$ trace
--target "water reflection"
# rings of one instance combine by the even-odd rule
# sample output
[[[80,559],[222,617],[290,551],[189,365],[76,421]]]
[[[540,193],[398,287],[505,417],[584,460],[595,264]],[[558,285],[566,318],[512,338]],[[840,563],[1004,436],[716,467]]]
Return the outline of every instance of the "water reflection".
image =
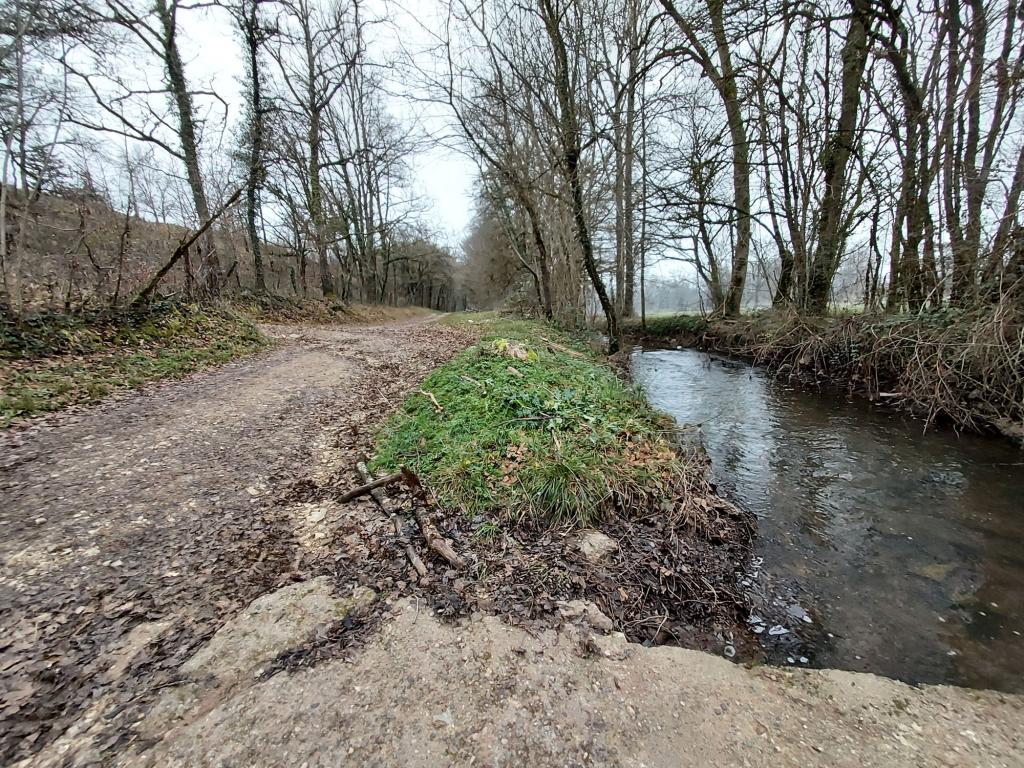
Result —
[[[721,490],[760,518],[759,553],[775,585],[799,584],[801,599],[823,631],[808,655],[814,665],[875,672],[913,682],[940,682],[1024,692],[1024,455],[1015,447],[994,439],[923,430],[920,422],[884,412],[862,401],[850,403],[789,388],[748,366],[714,359],[692,350],[635,352],[634,374],[654,404],[686,424],[699,424]]]

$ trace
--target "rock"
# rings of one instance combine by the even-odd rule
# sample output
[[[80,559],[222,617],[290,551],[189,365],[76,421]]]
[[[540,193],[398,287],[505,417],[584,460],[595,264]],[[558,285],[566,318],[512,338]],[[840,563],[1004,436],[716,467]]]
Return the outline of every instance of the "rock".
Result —
[[[612,620],[606,615],[596,609],[588,613],[586,619],[592,628],[604,632],[609,632],[613,630],[614,624]]]
[[[603,657],[612,660],[622,660],[628,657],[630,653],[630,645],[624,634],[620,632],[613,632],[606,635],[594,635],[588,639],[591,649]]]
[[[310,523],[316,524],[322,522],[326,518],[327,512],[323,507],[317,507],[311,511],[308,518]]]
[[[319,577],[308,581],[290,585],[255,599],[243,612],[219,629],[206,645],[182,666],[182,671],[194,677],[213,676],[223,683],[251,673],[261,665],[274,659],[279,653],[304,642],[316,628],[343,618],[353,610],[370,604],[376,597],[374,591],[358,586],[350,597],[337,597],[333,593],[329,577]]]
[[[578,543],[578,549],[588,561],[595,564],[601,562],[620,548],[617,542],[601,532],[593,530],[581,532]]]
[[[610,632],[614,627],[612,620],[607,616],[592,602],[581,600],[574,600],[566,602],[559,601],[558,606],[560,615],[568,621],[576,621],[580,620],[596,630],[603,632]]]
[[[560,615],[566,620],[573,621],[582,617],[586,611],[587,602],[580,600],[567,601],[569,602],[559,601],[558,606]]]
[[[144,716],[134,727],[142,737],[157,740],[174,727],[182,723],[200,702],[204,689],[200,684],[193,682],[187,682],[162,689]]]

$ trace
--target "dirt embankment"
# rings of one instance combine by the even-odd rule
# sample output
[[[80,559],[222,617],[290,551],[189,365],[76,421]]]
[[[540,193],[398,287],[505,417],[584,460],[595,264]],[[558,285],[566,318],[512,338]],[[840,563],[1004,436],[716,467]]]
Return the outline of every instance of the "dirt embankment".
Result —
[[[162,690],[133,723],[138,740],[107,753],[102,763],[120,768],[191,768],[236,765],[281,768],[331,766],[342,764],[426,768],[440,765],[661,767],[946,768],[1017,766],[1024,755],[1024,698],[941,687],[915,688],[862,673],[743,667],[705,654],[672,647],[645,648],[578,618],[557,629],[527,632],[482,613],[456,623],[440,621],[422,601],[404,599],[386,608],[382,626],[363,647],[305,669],[267,674],[265,666],[277,650],[297,641],[320,621],[346,615],[373,599],[372,592],[330,593],[322,579],[293,585],[255,601],[184,664],[181,681]],[[36,760],[34,765],[82,764],[82,756],[99,756],[88,737],[95,717],[86,718]]]

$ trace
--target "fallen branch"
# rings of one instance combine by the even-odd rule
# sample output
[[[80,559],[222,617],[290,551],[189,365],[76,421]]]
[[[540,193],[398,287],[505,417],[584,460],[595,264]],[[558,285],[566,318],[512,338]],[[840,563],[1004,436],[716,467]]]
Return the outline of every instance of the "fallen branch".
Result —
[[[403,479],[403,475],[400,471],[377,479],[372,480],[341,495],[338,499],[338,503],[346,503],[354,499],[372,492],[380,488]],[[373,497],[380,503],[380,499],[375,496]]]
[[[541,337],[542,340],[546,342],[547,346],[552,350],[561,352],[575,358],[581,358],[585,356],[579,352],[545,337]]]
[[[454,551],[448,540],[441,536],[429,521],[423,511],[418,505],[414,505],[413,514],[428,546],[458,570],[466,567],[466,561]]]
[[[400,544],[403,548],[407,558],[414,569],[420,577],[427,577],[427,568],[411,544],[400,515],[389,510],[386,498],[378,486],[368,489],[370,494],[383,511],[387,514]],[[372,486],[375,481],[364,460],[356,463],[357,471],[366,484],[362,487]]]
[[[169,260],[131,302],[130,307],[135,309],[143,305],[165,276],[182,257],[186,255],[191,247],[238,199],[243,189],[239,187],[222,207],[218,210],[188,239],[182,239]]]
[[[442,557],[454,567],[460,569],[466,567],[466,561],[455,552],[448,540],[441,536],[427,518],[419,504],[414,502],[412,511],[415,519],[429,547]],[[428,503],[426,490],[415,473],[403,466],[401,472],[404,481],[414,496],[419,502],[424,504]]]
[[[404,548],[407,557],[417,574],[422,578],[427,576],[427,568],[416,552],[411,543],[405,543]],[[400,539],[405,536],[401,523],[400,517],[396,514],[392,514],[391,519],[393,524]]]
[[[437,400],[433,393],[421,389],[417,391],[421,395],[429,398],[433,405],[436,412],[439,413],[443,412],[443,408]]]

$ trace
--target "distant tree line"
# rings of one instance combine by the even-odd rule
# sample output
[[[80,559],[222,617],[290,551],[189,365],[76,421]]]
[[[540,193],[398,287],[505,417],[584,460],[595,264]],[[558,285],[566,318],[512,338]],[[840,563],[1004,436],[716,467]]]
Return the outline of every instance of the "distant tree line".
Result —
[[[382,83],[387,66],[369,54],[368,30],[385,20],[368,15],[358,0],[235,0],[198,4],[169,0],[12,0],[0,6],[0,127],[4,143],[0,224],[1,305],[14,315],[54,302],[69,308],[125,301],[173,257],[176,261],[165,277],[186,295],[204,299],[236,287],[263,293],[269,289],[348,300],[424,304],[446,309],[456,304],[454,256],[436,243],[411,184],[410,160],[417,149],[414,131],[390,114]],[[211,12],[231,20],[236,36],[221,43],[244,59],[244,114],[228,123],[228,99],[194,73],[181,45],[185,17],[198,24]],[[74,202],[78,210],[72,221],[53,197]],[[164,225],[163,248],[156,253],[153,224]],[[204,234],[182,253],[176,246],[199,230]]]
[[[401,63],[378,51],[376,30],[396,22],[354,0],[229,0],[191,5],[176,0],[11,0],[0,8],[0,124],[4,145],[0,222],[3,305],[15,313],[39,298],[38,260],[49,254],[48,290],[66,305],[125,300],[139,282],[122,279],[138,260],[139,220],[204,231],[168,274],[189,295],[212,296],[233,285],[370,301],[425,301],[443,307],[513,300],[541,314],[577,323],[600,313],[616,346],[619,319],[645,310],[648,278],[664,280],[667,263],[683,264],[704,309],[727,316],[766,303],[819,315],[837,304],[854,304],[868,311],[913,312],[1024,301],[1024,233],[1019,210],[1024,181],[1024,12],[1018,0],[660,0],[655,5],[634,0],[439,0],[395,32],[429,42],[407,45]],[[423,145],[407,119],[392,115],[389,85],[397,81],[414,93],[410,101],[443,108],[452,129],[446,137],[479,164],[477,211],[460,258],[435,244],[423,202],[413,192],[411,164]],[[225,13],[236,30],[230,42],[245,63],[243,119],[228,124],[226,98],[193,72],[181,45],[184,18]],[[64,223],[46,255],[41,201],[54,192],[80,201],[79,223]],[[116,238],[91,239],[89,199],[99,194],[122,217]]]
[[[1024,280],[1024,232],[1019,212],[1024,179],[1024,10],[1016,0],[659,0],[537,0],[533,2],[451,0],[438,37],[429,79],[437,99],[449,104],[464,144],[481,164],[481,199],[469,257],[494,261],[496,252],[521,273],[538,312],[575,316],[598,304],[614,337],[618,319],[643,308],[644,271],[667,259],[687,263],[710,310],[732,316],[753,302],[752,282],[766,283],[773,305],[819,315],[835,303],[855,303],[870,311],[916,311],[1020,300]]]

